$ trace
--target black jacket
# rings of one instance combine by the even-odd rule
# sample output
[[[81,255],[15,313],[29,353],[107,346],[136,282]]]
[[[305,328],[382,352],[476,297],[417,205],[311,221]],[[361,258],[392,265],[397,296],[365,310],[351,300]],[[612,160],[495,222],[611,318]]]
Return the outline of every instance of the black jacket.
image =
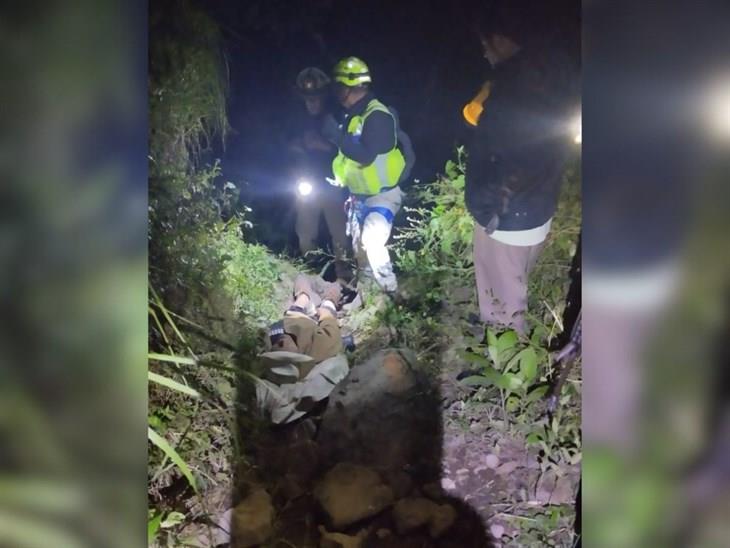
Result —
[[[363,165],[369,165],[374,161],[377,155],[390,151],[396,144],[396,125],[394,117],[382,111],[375,111],[369,115],[362,129],[361,135],[357,136],[345,134],[338,145],[345,156]],[[362,115],[368,104],[376,97],[369,91],[364,97],[347,110],[344,128],[352,117]]]
[[[495,70],[492,89],[468,150],[465,192],[466,206],[477,222],[483,226],[488,225],[494,214],[499,216],[499,230],[525,230],[540,226],[554,215],[564,166],[575,145],[571,131],[571,119],[578,115],[580,106],[576,93],[574,72],[566,58],[556,51],[541,50],[537,55],[522,50]]]

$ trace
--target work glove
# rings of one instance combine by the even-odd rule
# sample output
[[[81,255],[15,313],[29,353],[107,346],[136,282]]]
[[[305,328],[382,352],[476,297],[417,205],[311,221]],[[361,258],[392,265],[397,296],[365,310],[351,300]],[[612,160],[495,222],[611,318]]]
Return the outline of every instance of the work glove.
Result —
[[[323,120],[321,131],[322,136],[338,146],[342,139],[343,135],[338,123],[332,114],[327,114]]]

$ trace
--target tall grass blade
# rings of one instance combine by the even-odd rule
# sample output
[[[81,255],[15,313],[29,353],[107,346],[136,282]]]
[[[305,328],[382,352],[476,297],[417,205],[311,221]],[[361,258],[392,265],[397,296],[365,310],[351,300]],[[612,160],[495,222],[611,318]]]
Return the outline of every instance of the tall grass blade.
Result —
[[[153,360],[168,362],[179,364],[190,365],[197,365],[197,361],[194,359],[176,355],[171,355],[155,353],[148,353],[148,359]]]
[[[193,352],[186,339],[173,320],[167,309],[162,302],[159,296],[153,287],[150,286],[150,290],[152,293],[155,300],[155,304],[159,309],[178,337],[183,343],[189,351],[191,355],[195,356],[195,353]]]
[[[185,394],[198,399],[200,396],[199,392],[192,388],[167,377],[148,371],[148,380],[156,383],[171,389]]]
[[[188,464],[183,460],[179,454],[167,441],[151,428],[148,427],[148,438],[151,443],[163,451],[168,458],[177,466],[193,488],[197,492],[197,485]]]

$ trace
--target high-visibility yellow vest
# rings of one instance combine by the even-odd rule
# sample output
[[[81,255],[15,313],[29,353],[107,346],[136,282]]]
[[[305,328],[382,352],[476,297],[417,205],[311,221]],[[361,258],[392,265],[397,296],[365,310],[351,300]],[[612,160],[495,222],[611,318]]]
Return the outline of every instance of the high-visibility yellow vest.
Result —
[[[366,195],[376,195],[384,189],[396,186],[405,166],[405,160],[403,155],[397,147],[397,138],[394,119],[394,127],[393,148],[387,152],[377,155],[373,162],[367,165],[363,165],[347,157],[340,150],[333,161],[333,173],[336,179],[346,186],[353,194]],[[361,115],[352,117],[348,123],[347,134],[359,136],[369,115],[377,111],[382,111],[392,117],[390,111],[378,99],[373,99],[368,104]]]

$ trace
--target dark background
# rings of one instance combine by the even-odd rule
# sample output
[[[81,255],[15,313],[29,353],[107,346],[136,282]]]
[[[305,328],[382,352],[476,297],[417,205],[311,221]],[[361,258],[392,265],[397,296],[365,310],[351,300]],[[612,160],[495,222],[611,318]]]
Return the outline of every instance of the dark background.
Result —
[[[317,66],[329,73],[336,60],[351,55],[361,57],[371,68],[374,90],[379,99],[398,110],[403,128],[411,137],[418,158],[410,178],[428,182],[454,154],[455,146],[468,141],[469,131],[460,112],[491,72],[483,55],[476,28],[480,24],[489,24],[495,5],[488,0],[421,1],[353,0],[271,0],[248,2],[224,2],[205,4],[222,28],[230,79],[229,118],[233,131],[222,154],[224,177],[242,187],[242,202],[253,207],[258,239],[278,250],[292,241],[292,182],[286,172],[285,149],[288,122],[304,108],[292,89],[297,73],[306,66]],[[504,3],[519,14],[514,18],[523,31],[564,43],[579,64],[580,0],[516,1]]]

